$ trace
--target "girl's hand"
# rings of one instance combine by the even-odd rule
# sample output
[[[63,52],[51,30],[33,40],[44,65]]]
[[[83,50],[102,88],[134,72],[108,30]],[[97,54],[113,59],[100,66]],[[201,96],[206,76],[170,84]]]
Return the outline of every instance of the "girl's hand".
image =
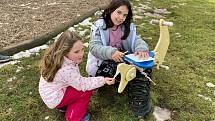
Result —
[[[115,83],[115,79],[113,78],[105,77],[104,79],[106,84],[109,85],[111,85]]]
[[[135,55],[139,57],[140,60],[143,60],[148,58],[149,56],[148,52],[146,51],[138,51],[134,53]]]
[[[123,61],[122,57],[126,54],[125,53],[118,51],[117,51],[112,55],[112,59],[116,62],[123,62]]]

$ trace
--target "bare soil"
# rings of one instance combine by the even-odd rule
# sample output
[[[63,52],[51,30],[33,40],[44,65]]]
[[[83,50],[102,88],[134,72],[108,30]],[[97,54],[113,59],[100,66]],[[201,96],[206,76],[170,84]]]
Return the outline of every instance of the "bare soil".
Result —
[[[0,49],[9,45],[18,43],[22,41],[28,40],[45,33],[48,33],[61,24],[64,23],[71,21],[71,19],[75,19],[78,16],[80,16],[84,14],[94,7],[96,7],[102,4],[107,4],[111,1],[109,0],[1,0],[0,3]]]

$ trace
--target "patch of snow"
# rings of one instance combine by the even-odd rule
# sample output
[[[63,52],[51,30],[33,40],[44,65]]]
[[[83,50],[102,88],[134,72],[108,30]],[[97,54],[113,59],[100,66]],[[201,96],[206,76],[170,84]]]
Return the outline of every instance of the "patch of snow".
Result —
[[[207,97],[203,95],[199,94],[197,94],[197,96],[202,98],[203,99],[207,101],[211,101],[210,102],[213,100],[209,97]]]
[[[140,2],[139,6],[140,5],[139,9],[140,8],[147,10],[152,10],[152,8],[147,5],[141,4]]]
[[[97,11],[97,13],[96,11],[94,15],[100,15],[98,16],[102,15],[103,11]]]
[[[17,60],[13,61],[12,61],[5,63],[0,64],[0,68],[1,68],[6,65],[12,64],[13,65],[17,63],[17,62],[21,62],[19,61],[15,61]]]
[[[148,12],[146,13],[144,13],[144,15],[155,18],[165,18],[161,15],[156,13],[153,14]]]
[[[135,19],[143,19],[143,16],[140,16],[136,15],[132,17]]]
[[[48,48],[48,45],[43,45],[41,46],[40,46],[30,49],[29,52],[34,53],[36,53],[40,51],[40,50],[44,50]]]
[[[17,79],[15,76],[6,80],[8,81],[6,82],[12,82],[12,81]]]
[[[17,69],[16,72],[17,73],[21,71],[21,69]]]
[[[208,87],[213,87],[211,88],[215,87],[215,85],[213,83],[209,82],[210,83],[206,83],[207,88]]]
[[[86,48],[87,47],[89,46],[89,43],[87,42],[83,44]]]
[[[148,2],[151,0],[148,1],[144,3],[150,5],[152,3]]]
[[[76,28],[80,31],[81,30],[83,30],[83,28],[81,27]]]
[[[80,23],[79,24],[83,26],[87,26],[90,25],[91,27],[92,23],[92,22],[89,21],[93,18],[90,17],[86,19]]]
[[[22,51],[13,55],[12,58],[15,59],[19,59],[25,57],[30,57],[30,55],[31,55],[40,51],[40,50],[44,50],[44,49],[48,48],[48,45],[41,45],[43,46],[39,46],[31,49],[30,50]]]
[[[137,9],[138,7],[137,6],[133,6],[133,9]]]
[[[18,67],[16,71],[16,73],[20,72],[22,68],[23,70],[23,67]]]
[[[90,35],[85,36],[86,39],[89,39],[90,37]]]
[[[31,54],[33,54],[28,51],[30,50],[26,50],[25,52],[22,51],[18,53],[13,55],[12,58],[15,59],[19,59],[25,57],[30,57]]]
[[[161,121],[170,120],[171,118],[171,111],[168,110],[168,109],[157,107],[159,106],[155,106],[153,114],[156,120],[157,121]]]
[[[154,12],[160,14],[170,14],[172,12],[167,11],[167,9],[155,9]]]
[[[134,15],[138,14],[138,13],[135,9],[133,12]]]
[[[142,13],[144,13],[146,11],[141,8],[138,8],[137,11],[139,14]]]
[[[48,120],[49,118],[49,116],[47,116],[46,115],[45,120]]]
[[[74,27],[78,27],[80,25],[75,24],[77,25],[74,25]]]
[[[176,38],[180,38],[182,35],[179,33],[175,33],[176,37]]]
[[[85,30],[79,32],[80,37],[81,36],[84,36],[85,34],[88,30],[89,29],[85,29]]]
[[[72,31],[76,31],[74,27],[71,27],[67,30]]]
[[[7,82],[12,82],[13,80],[14,79],[11,78],[7,79]]]

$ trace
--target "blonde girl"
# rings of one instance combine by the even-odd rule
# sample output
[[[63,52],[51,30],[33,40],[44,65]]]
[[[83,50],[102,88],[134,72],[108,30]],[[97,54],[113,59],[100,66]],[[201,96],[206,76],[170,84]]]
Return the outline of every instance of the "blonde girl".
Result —
[[[59,109],[66,106],[66,111],[65,116],[67,121],[88,121],[90,117],[89,113],[86,113],[88,104],[90,100],[93,90],[106,84],[110,85],[114,83],[114,79],[106,77],[107,78],[101,77],[85,77],[81,76],[80,71],[78,66],[82,61],[84,54],[84,47],[80,37],[74,32],[66,31],[59,38],[56,43],[52,44],[45,53],[43,58],[41,62],[41,76],[39,84],[39,92],[42,99],[47,106],[52,109],[55,108]]]

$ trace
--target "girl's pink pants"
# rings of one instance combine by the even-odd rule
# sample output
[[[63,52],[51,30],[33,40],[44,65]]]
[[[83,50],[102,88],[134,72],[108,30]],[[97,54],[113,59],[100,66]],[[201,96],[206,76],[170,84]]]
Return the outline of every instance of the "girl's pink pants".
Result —
[[[90,98],[92,95],[93,91],[88,91],[82,92],[84,91],[79,91],[71,87],[67,87],[67,89],[63,98],[61,102],[56,108],[60,108],[64,106],[67,106],[66,114],[65,115],[67,121],[80,121],[84,116],[87,110],[88,105],[90,100]]]

